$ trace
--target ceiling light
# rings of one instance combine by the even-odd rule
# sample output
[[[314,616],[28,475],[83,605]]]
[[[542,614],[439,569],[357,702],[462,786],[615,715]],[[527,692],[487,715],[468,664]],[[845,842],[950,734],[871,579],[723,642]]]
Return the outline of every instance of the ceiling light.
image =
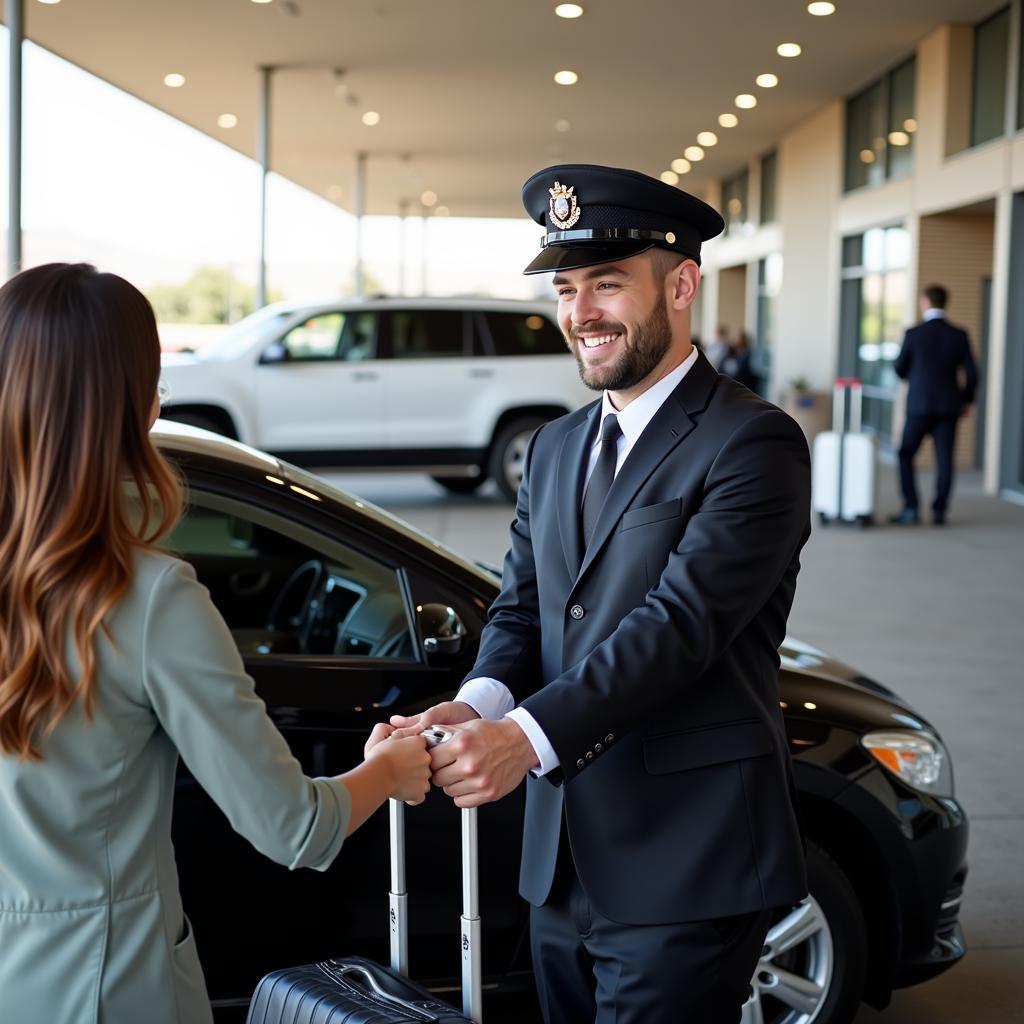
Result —
[[[918,129],[917,121],[913,118],[907,118],[903,123],[903,127],[905,131],[912,134]]]
[[[729,113],[723,113],[718,118],[718,122],[721,127],[728,128],[737,126],[739,118],[735,114]]]
[[[554,123],[554,127],[557,132],[564,133],[569,132],[571,128],[571,123],[566,119],[559,119]]]
[[[859,152],[859,157],[862,162],[869,165],[875,161],[875,155],[873,150],[869,148],[864,148]]]
[[[908,133],[896,130],[889,133],[888,138],[888,142],[894,146],[898,146],[899,147],[908,145],[910,142],[910,137]]]
[[[688,173],[691,169],[691,162],[684,158],[677,158],[672,161],[671,166],[672,170],[681,175]]]
[[[435,207],[434,216],[445,217],[449,216],[450,212],[449,207],[442,205]]]
[[[44,4],[51,5],[55,5],[61,2],[61,0],[39,0],[39,2]]]
[[[363,124],[370,127],[378,125],[381,119],[381,115],[375,111],[368,111],[363,114],[361,119]]]
[[[770,73],[765,73],[757,76],[756,83],[760,88],[773,88],[777,86],[779,81],[778,77],[774,74]]]
[[[578,79],[578,74],[570,70],[559,70],[554,76],[555,82],[561,85],[572,85],[577,83]]]
[[[426,190],[421,195],[420,200],[423,206],[430,207],[434,206],[437,203],[438,197],[436,193],[430,190]]]
[[[169,73],[164,78],[164,84],[169,87],[174,88],[178,88],[184,85],[186,80],[184,76],[178,73]]]
[[[581,17],[584,12],[583,7],[577,4],[571,3],[560,3],[555,8],[555,14],[559,17],[567,19],[575,19]]]
[[[219,116],[217,120],[217,123],[219,127],[227,129],[234,128],[238,123],[238,119],[236,115],[230,113],[226,113]]]
[[[704,150],[699,146],[689,146],[684,151],[684,155],[690,162],[698,162],[704,158]]]
[[[333,201],[337,201],[340,200],[343,194],[343,188],[339,185],[336,184],[329,187],[327,191],[327,197]]]
[[[787,58],[791,58],[799,56],[802,52],[802,48],[798,43],[787,42],[779,45],[776,52],[780,56]]]
[[[808,4],[807,9],[808,13],[815,16],[827,16],[833,14],[836,9],[836,5],[828,0],[817,0]]]
[[[666,170],[660,174],[660,179],[663,183],[674,186],[678,184],[679,174],[672,170]]]
[[[750,94],[740,94],[735,97],[734,103],[737,107],[743,109],[751,109],[757,106],[757,98]]]
[[[274,1],[272,0],[252,0],[253,3],[260,4],[268,4]]]
[[[711,147],[717,144],[718,138],[714,132],[708,131],[702,131],[697,136],[697,142],[704,147]]]

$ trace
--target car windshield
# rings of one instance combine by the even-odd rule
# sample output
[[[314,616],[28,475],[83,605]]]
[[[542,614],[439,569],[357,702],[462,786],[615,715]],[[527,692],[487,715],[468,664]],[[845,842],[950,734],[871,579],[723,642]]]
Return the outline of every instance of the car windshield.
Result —
[[[196,359],[212,361],[225,361],[233,359],[246,350],[254,339],[265,334],[273,335],[272,325],[276,323],[281,324],[293,314],[294,310],[290,307],[270,304],[239,321],[231,327],[217,340],[203,346],[196,354]]]

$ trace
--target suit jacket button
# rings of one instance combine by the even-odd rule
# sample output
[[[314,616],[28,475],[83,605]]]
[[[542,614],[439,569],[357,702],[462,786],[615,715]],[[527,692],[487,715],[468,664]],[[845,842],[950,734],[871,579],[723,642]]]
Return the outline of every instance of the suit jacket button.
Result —
[[[586,756],[586,760],[589,761],[593,760],[594,754],[591,750],[590,752],[587,752]]]
[[[571,617],[576,620],[579,620],[583,618],[585,614],[584,608],[581,605],[577,604],[571,607],[570,612]]]
[[[604,749],[601,743],[596,743],[594,749],[597,754],[601,753]]]
[[[605,744],[611,744],[615,738],[613,734],[608,734],[605,738]]]
[[[585,766],[585,762],[582,758],[577,761],[577,768],[582,770]]]

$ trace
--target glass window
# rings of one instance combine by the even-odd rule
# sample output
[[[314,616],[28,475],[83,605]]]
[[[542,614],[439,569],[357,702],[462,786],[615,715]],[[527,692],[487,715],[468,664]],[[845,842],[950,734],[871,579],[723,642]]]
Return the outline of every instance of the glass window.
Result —
[[[1004,134],[1005,126],[1010,10],[1005,8],[976,26],[974,44],[973,98],[972,108],[971,145],[976,145],[998,137]]]
[[[343,544],[273,514],[230,499],[192,489],[187,513],[165,543],[167,549],[192,564],[225,620],[242,655],[247,658],[269,655],[415,659],[413,632],[396,571]]]
[[[375,312],[365,311],[347,314],[341,334],[338,352],[338,358],[345,361],[362,361],[376,358],[376,332],[378,316]]]
[[[490,312],[486,314],[486,322],[490,332],[494,354],[498,356],[533,355],[566,355],[567,347],[560,329],[545,316],[538,314],[529,314]]]
[[[337,357],[339,340],[346,316],[340,312],[331,312],[312,317],[288,331],[278,344],[283,346],[286,361],[304,361],[331,360]]]
[[[728,232],[740,229],[748,222],[748,200],[749,172],[745,169],[740,173],[722,182],[722,210]]]
[[[915,105],[916,59],[911,58],[847,101],[844,187],[847,191],[867,185],[877,185],[886,180],[905,176],[911,172],[913,159],[913,137],[918,127],[914,113]]]
[[[764,225],[776,221],[777,151],[773,150],[761,158],[761,180],[760,213],[759,222]]]
[[[400,359],[459,357],[465,355],[464,314],[458,310],[411,310],[395,312],[391,317],[391,329],[392,357]]]
[[[771,392],[772,354],[777,342],[777,322],[778,300],[782,288],[783,260],[781,253],[774,253],[758,261],[757,339],[751,355],[751,367],[759,382],[759,392],[766,396]]]

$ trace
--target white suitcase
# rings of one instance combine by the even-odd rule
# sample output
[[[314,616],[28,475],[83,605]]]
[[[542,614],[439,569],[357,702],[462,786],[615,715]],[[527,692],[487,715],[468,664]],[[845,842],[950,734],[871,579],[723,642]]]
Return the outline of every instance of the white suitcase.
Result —
[[[862,385],[858,379],[839,379],[836,383],[833,402],[833,430],[819,434],[814,441],[812,463],[812,507],[823,526],[835,520],[866,526],[873,522],[876,500],[876,442],[872,436],[862,432]],[[849,397],[849,409],[847,417],[847,397]]]

